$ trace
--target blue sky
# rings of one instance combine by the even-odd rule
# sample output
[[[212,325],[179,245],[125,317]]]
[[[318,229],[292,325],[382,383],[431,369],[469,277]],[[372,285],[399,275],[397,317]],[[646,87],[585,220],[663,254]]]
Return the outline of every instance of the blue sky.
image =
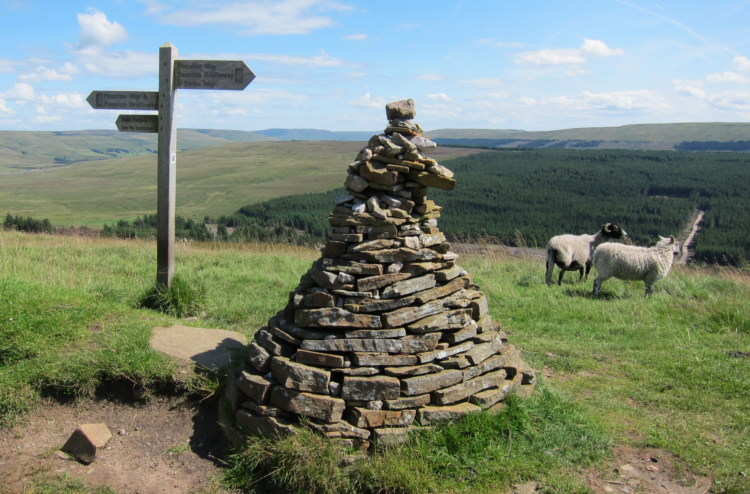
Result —
[[[258,76],[243,92],[178,90],[178,127],[253,130],[272,128],[314,128],[332,130],[378,130],[385,126],[385,102],[412,97],[416,102],[418,122],[425,128],[509,128],[531,130],[669,122],[750,122],[750,0],[708,2],[687,0],[580,0],[519,2],[496,0],[370,1],[348,0],[87,0],[0,0],[0,130],[46,130],[115,129],[116,110],[92,110],[84,100],[92,90],[156,90],[158,47],[168,41],[178,48],[180,59],[243,59]]]

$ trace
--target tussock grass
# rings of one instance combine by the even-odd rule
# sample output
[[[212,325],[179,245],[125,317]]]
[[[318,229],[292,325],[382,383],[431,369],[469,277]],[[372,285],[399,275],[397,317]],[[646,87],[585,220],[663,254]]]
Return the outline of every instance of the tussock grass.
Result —
[[[587,491],[570,473],[573,469],[585,467],[605,457],[609,450],[610,440],[584,416],[570,398],[544,387],[540,395],[524,401],[511,396],[504,411],[498,414],[475,414],[412,434],[406,444],[373,452],[349,467],[341,461],[349,453],[327,439],[305,430],[298,436],[275,440],[250,438],[245,449],[232,457],[234,465],[225,478],[228,487],[242,489],[246,492],[302,492],[319,494],[356,493],[496,492],[517,482],[532,479],[542,480],[557,492],[571,493]]]

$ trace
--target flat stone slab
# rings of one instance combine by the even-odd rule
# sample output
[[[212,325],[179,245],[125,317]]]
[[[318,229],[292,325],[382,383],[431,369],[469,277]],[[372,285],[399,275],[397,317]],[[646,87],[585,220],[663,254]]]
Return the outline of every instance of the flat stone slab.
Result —
[[[197,365],[213,370],[228,366],[232,360],[231,352],[242,348],[248,344],[245,336],[236,332],[224,330],[189,327],[178,325],[169,327],[154,327],[150,341],[150,345],[153,349],[171,356],[186,360],[191,360]]]

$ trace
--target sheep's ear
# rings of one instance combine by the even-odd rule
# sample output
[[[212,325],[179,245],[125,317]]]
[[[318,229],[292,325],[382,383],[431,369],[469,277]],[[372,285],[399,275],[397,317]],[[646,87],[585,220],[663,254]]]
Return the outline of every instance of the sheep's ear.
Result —
[[[664,241],[668,239],[659,235],[660,240]]]
[[[670,243],[674,243],[676,242],[676,238],[672,235],[670,235]]]

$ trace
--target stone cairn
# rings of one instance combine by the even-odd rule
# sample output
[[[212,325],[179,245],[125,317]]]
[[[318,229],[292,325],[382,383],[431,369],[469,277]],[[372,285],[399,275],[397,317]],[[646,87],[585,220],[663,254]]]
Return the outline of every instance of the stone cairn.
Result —
[[[470,413],[501,410],[503,400],[514,388],[519,395],[529,395],[536,382],[533,372],[488,313],[488,300],[468,272],[456,264],[457,257],[436,224],[442,208],[427,198],[428,186],[451,191],[456,185],[452,172],[424,154],[434,150],[437,144],[423,136],[421,127],[413,120],[416,113],[412,99],[387,104],[388,125],[383,134],[372,137],[349,167],[345,185],[348,193],[335,198],[335,207],[328,219],[334,230],[321,255],[290,295],[288,305],[257,331],[246,361],[230,379],[221,407],[225,435],[235,444],[241,444],[245,433],[267,437],[295,434],[299,427],[309,427],[348,446],[367,448],[372,440],[378,444],[399,444],[410,430]]]

